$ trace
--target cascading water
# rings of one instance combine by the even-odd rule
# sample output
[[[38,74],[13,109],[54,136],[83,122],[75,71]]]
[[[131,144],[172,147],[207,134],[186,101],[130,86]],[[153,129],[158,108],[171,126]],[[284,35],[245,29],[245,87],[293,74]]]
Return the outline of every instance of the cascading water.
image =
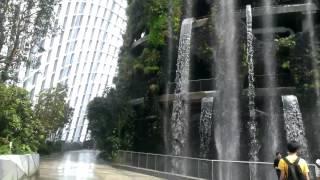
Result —
[[[263,45],[262,53],[263,53],[264,66],[265,76],[266,78],[264,83],[268,89],[265,96],[265,111],[271,116],[266,116],[265,123],[265,127],[263,143],[263,147],[264,151],[263,156],[263,161],[270,161],[274,159],[273,155],[277,150],[278,152],[281,145],[279,132],[281,132],[280,125],[280,121],[277,115],[278,114],[279,104],[277,104],[277,97],[275,87],[277,87],[276,72],[276,65],[275,60],[276,62],[274,43],[274,32],[272,31],[270,32],[264,32],[262,39],[264,44]],[[272,6],[272,0],[264,0],[265,10],[266,14],[263,17],[263,24],[264,28],[269,29],[273,28],[274,22]]]
[[[174,33],[173,32],[173,7],[172,0],[169,0],[168,7],[168,37],[169,35],[168,42],[168,58],[167,71],[168,83],[166,84],[165,95],[164,111],[163,122],[163,132],[164,144],[166,153],[168,153],[170,152],[169,147],[170,149],[169,139],[170,137],[168,136],[169,132],[168,124],[169,116],[169,111],[170,113],[169,106],[169,100],[170,88],[171,88],[169,83],[171,79],[171,74],[173,58],[174,45],[173,38],[172,38]]]
[[[255,89],[254,80],[255,82],[254,75],[254,61],[253,57],[254,53],[253,44],[252,20],[252,10],[251,5],[247,5],[246,7],[246,11],[247,43],[247,52],[248,74],[248,80],[249,84],[248,89],[249,109],[250,119],[248,122],[249,129],[250,143],[250,148],[249,155],[250,161],[258,161],[258,154],[260,147],[257,137],[257,125],[256,118],[255,97]],[[255,164],[251,164],[250,167],[250,179],[254,179],[255,178],[257,173],[257,169]]]
[[[239,160],[240,148],[240,129],[239,106],[239,82],[238,65],[239,49],[238,37],[235,13],[235,0],[220,0],[219,3],[218,12],[214,20],[216,31],[216,37],[219,37],[218,48],[215,59],[216,59],[216,87],[218,91],[216,113],[217,116],[214,127],[214,135],[218,159],[225,160]],[[238,179],[240,171],[239,166],[235,166],[231,163],[217,163],[217,174],[215,179],[223,180],[226,179]]]
[[[312,2],[312,0],[307,0],[308,5],[307,6],[307,28],[309,32],[310,51],[312,60],[313,76],[315,88],[316,100],[316,105],[315,105],[317,113],[316,114],[317,117],[315,118],[320,118],[320,72],[319,68],[320,68],[318,64],[319,64],[320,59],[317,59],[317,49],[316,42],[317,36],[316,38],[314,23],[314,18],[312,8],[314,5]],[[316,138],[316,144],[320,145],[320,138]]]
[[[301,151],[302,155],[305,159],[309,159],[309,154],[305,130],[299,105],[297,97],[293,95],[285,95],[287,96],[282,96],[283,107],[285,124],[286,136],[288,142],[291,141],[296,141],[302,146]]]
[[[177,63],[176,80],[175,98],[173,102],[173,108],[171,122],[172,144],[172,151],[173,155],[180,156],[187,156],[188,154],[189,146],[188,148],[189,122],[190,112],[188,95],[189,89],[189,82],[190,60],[190,50],[192,34],[192,26],[194,19],[192,18],[188,18],[183,20],[180,35],[180,39],[179,46]],[[186,172],[186,164],[181,160],[174,159],[173,164],[173,172],[183,174]]]
[[[212,136],[212,128],[214,121],[214,97],[209,97],[207,98],[202,98],[201,102],[201,106],[200,125],[200,157],[203,158],[209,158],[208,156],[210,148],[210,144]]]

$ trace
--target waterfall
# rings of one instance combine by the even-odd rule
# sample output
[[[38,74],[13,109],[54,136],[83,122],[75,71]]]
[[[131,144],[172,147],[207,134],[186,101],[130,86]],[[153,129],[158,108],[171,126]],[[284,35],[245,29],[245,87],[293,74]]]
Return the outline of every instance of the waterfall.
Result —
[[[172,142],[172,150],[173,155],[180,156],[187,156],[189,148],[188,146],[189,124],[189,116],[190,118],[188,93],[189,89],[190,54],[190,50],[192,34],[192,26],[194,19],[192,18],[188,18],[183,20],[180,34],[180,39],[179,46],[177,63],[176,80],[175,98],[173,102],[173,108],[171,120]],[[186,164],[181,160],[173,160],[173,168],[174,172],[179,173],[185,173],[186,169]]]
[[[247,5],[246,7],[247,39],[247,52],[248,74],[248,80],[249,84],[248,89],[249,109],[250,119],[248,123],[249,128],[250,144],[250,148],[249,155],[250,161],[258,161],[258,154],[260,147],[257,137],[257,126],[256,117],[255,104],[255,100],[254,69],[254,61],[253,57],[254,53],[253,46],[253,42],[252,21],[252,10],[251,5]],[[257,169],[255,164],[251,164],[250,167],[250,179],[254,179],[255,178],[257,173]]]
[[[210,144],[212,137],[212,128],[214,121],[214,97],[205,97],[207,98],[202,98],[201,102],[201,106],[200,125],[200,157],[203,158],[209,158],[208,156],[210,148]]]
[[[299,105],[297,97],[293,95],[285,95],[287,96],[282,96],[283,107],[285,124],[286,136],[288,142],[291,141],[296,141],[302,146],[301,150],[302,156],[303,157],[307,159],[309,158],[308,147],[306,137],[305,130]]]
[[[167,52],[168,50],[167,73],[167,82],[165,90],[165,101],[163,110],[164,114],[163,119],[163,133],[165,152],[168,153],[170,152],[169,129],[168,124],[169,126],[169,118],[170,120],[169,113],[170,113],[169,106],[169,98],[170,90],[171,88],[169,83],[171,80],[172,75],[171,70],[172,72],[172,67],[174,48],[174,42],[173,38],[174,34],[173,29],[173,5],[172,0],[169,0],[168,5],[168,23],[167,21],[168,29],[168,45]]]
[[[306,12],[307,18],[307,27],[309,32],[310,50],[312,61],[313,76],[315,88],[316,100],[315,108],[317,112],[315,113],[316,115],[316,120],[320,118],[320,73],[319,68],[320,65],[318,65],[320,60],[317,60],[317,48],[319,48],[316,44],[317,36],[316,38],[314,23],[314,18],[312,10],[312,6],[314,6],[314,3],[313,5],[312,0],[307,0],[308,5],[307,6],[307,14]],[[315,147],[320,148],[320,138],[316,138],[315,143],[315,144],[319,145]]]
[[[239,95],[240,94],[239,87],[239,68],[238,64],[239,60],[239,44],[238,39],[239,37],[237,29],[237,24],[235,12],[236,5],[234,0],[219,0],[218,12],[215,18],[213,19],[216,27],[216,36],[219,40],[215,60],[216,58],[216,87],[219,94],[216,99],[217,105],[215,109],[217,118],[216,119],[214,127],[214,136],[218,160],[239,160],[240,150],[240,130]],[[239,179],[240,167],[231,163],[217,163],[217,168],[216,179],[222,180],[225,179]]]
[[[277,87],[276,70],[276,62],[274,42],[274,32],[265,32],[262,37],[264,43],[262,51],[263,52],[264,68],[266,78],[264,83],[268,89],[265,95],[265,112],[270,115],[266,117],[264,124],[265,127],[263,141],[262,139],[263,144],[263,148],[265,153],[263,153],[262,161],[272,161],[274,157],[273,154],[279,150],[281,144],[280,139],[280,134],[281,130],[280,122],[278,116],[277,116],[280,105],[277,100],[277,97],[275,87]],[[264,0],[265,10],[266,14],[263,17],[263,27],[268,29],[274,27],[274,19],[272,9],[272,0]]]

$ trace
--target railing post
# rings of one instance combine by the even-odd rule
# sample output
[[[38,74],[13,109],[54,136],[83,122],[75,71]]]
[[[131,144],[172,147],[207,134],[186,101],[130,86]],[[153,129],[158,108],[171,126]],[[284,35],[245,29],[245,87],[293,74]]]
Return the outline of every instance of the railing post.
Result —
[[[164,172],[167,172],[167,156],[164,156]]]
[[[146,155],[146,169],[148,169],[148,152]]]
[[[130,159],[128,157],[129,155],[127,151],[125,153],[125,164],[128,165],[128,160]]]
[[[140,153],[138,153],[138,167],[140,167],[140,164],[139,166],[140,162]]]
[[[157,155],[153,156],[155,157],[155,170],[157,170]]]
[[[214,180],[213,169],[213,161],[210,162],[212,162],[211,165],[211,180]]]
[[[197,162],[197,177],[200,177],[200,160],[197,160],[198,164]]]

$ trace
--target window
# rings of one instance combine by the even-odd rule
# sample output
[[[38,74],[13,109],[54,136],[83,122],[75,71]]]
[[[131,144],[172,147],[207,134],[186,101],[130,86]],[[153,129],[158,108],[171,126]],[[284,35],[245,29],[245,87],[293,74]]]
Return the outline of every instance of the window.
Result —
[[[59,4],[57,12],[57,16],[59,16],[61,11],[62,5],[63,4]]]
[[[57,71],[56,70],[58,60],[55,60],[53,72]]]
[[[51,57],[51,54],[52,50],[50,50],[47,57],[47,62],[49,62]]]
[[[64,67],[66,63],[66,56],[64,56],[63,60],[62,67]]]
[[[64,30],[66,28],[67,16],[64,18],[63,27]]]
[[[65,52],[66,54],[69,50],[69,48],[70,44],[68,42],[66,46]]]
[[[74,108],[76,106],[78,99],[78,98],[77,96],[74,102]]]
[[[77,38],[75,37],[77,37],[80,30],[80,28],[76,29],[73,33],[73,34],[72,38],[75,39]]]
[[[51,36],[50,47],[52,47],[54,42],[54,38],[55,40],[54,36]]]
[[[36,72],[33,78],[32,84],[35,85],[37,81],[39,72]]]
[[[59,76],[59,80],[61,80],[63,73],[63,69],[61,69],[60,72]]]
[[[71,2],[69,2],[67,7],[66,14],[67,15],[69,13]]]
[[[45,80],[43,80],[41,86],[41,90],[43,90],[45,85]]]
[[[61,46],[60,44],[58,47],[58,49],[56,55],[56,57],[59,57]]]
[[[81,50],[82,48],[83,50],[84,43],[85,45],[85,40],[82,40]]]
[[[93,38],[94,33],[95,29],[93,28],[91,32],[90,40],[94,39]]]
[[[96,26],[96,23],[98,19],[98,17],[96,17],[94,22],[94,26]]]
[[[54,74],[53,73],[51,77],[50,88],[53,87],[54,78]]]
[[[71,56],[69,63],[68,61],[69,64],[73,64],[74,54],[74,52]]]
[[[72,28],[69,32],[68,39],[69,40],[70,40],[72,33]]]
[[[63,30],[60,36],[59,44],[61,44],[63,39],[64,33],[64,32]]]
[[[89,25],[89,22],[91,18],[91,16],[88,16],[86,27],[87,26]]]
[[[73,16],[71,24],[72,27],[73,25],[74,27],[75,23],[76,16]]]
[[[74,86],[76,79],[76,74],[73,79],[72,85]]]
[[[76,67],[75,74],[79,73],[78,72],[79,66],[79,62]],[[75,76],[74,78],[76,78]]]
[[[48,65],[46,65],[44,73],[44,78],[46,76],[48,69]]]
[[[33,99],[34,97],[34,93],[35,89],[32,89],[31,93],[30,94],[30,99]]]
[[[78,13],[77,12],[78,7],[79,3],[77,2],[75,7],[74,10],[74,14]]]
[[[80,26],[82,21],[83,16],[77,16],[75,24],[75,26]]]
[[[80,5],[79,13],[81,13],[81,15],[84,11],[86,4],[85,2],[82,2],[81,7]]]

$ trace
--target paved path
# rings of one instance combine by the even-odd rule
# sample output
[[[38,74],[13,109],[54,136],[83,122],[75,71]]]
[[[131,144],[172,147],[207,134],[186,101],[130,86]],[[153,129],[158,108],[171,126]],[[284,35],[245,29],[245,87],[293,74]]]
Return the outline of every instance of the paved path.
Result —
[[[98,152],[90,150],[82,150],[80,151],[71,151],[60,155],[52,156],[51,157],[42,159],[40,163],[40,169],[39,174],[35,177],[31,178],[31,180],[161,180],[158,178],[154,177],[114,168],[109,165],[99,163],[96,159]]]

